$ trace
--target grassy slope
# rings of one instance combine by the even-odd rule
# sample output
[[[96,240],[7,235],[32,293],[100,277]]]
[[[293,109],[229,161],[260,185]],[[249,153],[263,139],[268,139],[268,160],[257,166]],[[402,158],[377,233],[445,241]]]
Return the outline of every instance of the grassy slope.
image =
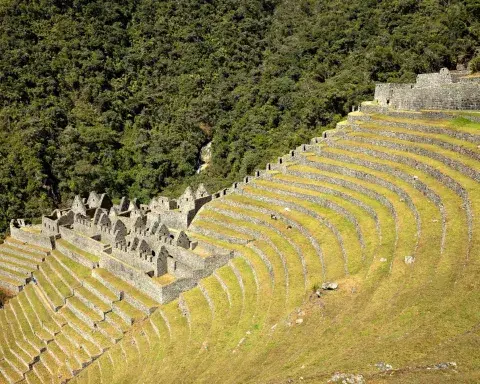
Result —
[[[324,147],[324,151],[389,165],[419,178],[442,198],[447,219],[445,245],[441,252],[441,217],[439,209],[411,184],[386,173],[351,163],[347,166],[392,182],[408,194],[417,208],[421,222],[421,232],[417,240],[415,221],[411,211],[397,195],[374,183],[301,165],[290,165],[290,170],[327,175],[332,182],[320,182],[287,174],[276,174],[270,182],[260,181],[257,186],[274,187],[276,181],[303,183],[302,187],[279,184],[277,192],[264,192],[253,185],[246,190],[256,193],[243,196],[235,195],[210,204],[195,221],[198,227],[211,229],[227,238],[197,237],[239,252],[243,256],[203,281],[202,285],[215,307],[210,307],[204,294],[198,287],[182,296],[190,315],[183,317],[176,301],[161,308],[169,323],[168,328],[158,314],[153,316],[162,326],[162,337],[152,336],[149,345],[126,354],[130,359],[128,365],[118,364],[114,370],[106,368],[105,358],[99,359],[101,376],[90,373],[96,366],[88,369],[77,378],[78,383],[112,382],[216,382],[223,383],[258,382],[325,382],[337,371],[363,374],[369,382],[382,383],[478,382],[480,378],[480,359],[477,352],[480,341],[479,314],[480,297],[478,293],[480,234],[477,229],[480,219],[474,214],[470,251],[467,258],[468,241],[465,212],[460,198],[429,175],[405,165],[337,149]],[[357,208],[349,207],[359,220],[370,254],[354,273],[337,277],[341,288],[335,292],[327,292],[319,299],[306,292],[298,282],[287,284],[278,252],[282,252],[294,278],[300,278],[299,262],[295,262],[294,244],[306,249],[307,268],[314,267],[308,277],[309,285],[322,281],[321,267],[309,258],[309,239],[298,232],[288,235],[282,218],[271,224],[267,215],[254,209],[268,207],[275,212],[276,206],[255,199],[255,194],[273,197],[281,189],[305,193],[339,202],[338,198],[317,192],[305,192],[312,185],[327,187],[363,201],[377,212],[381,235],[375,232],[373,223]],[[409,156],[437,168],[457,180],[468,193],[474,213],[479,212],[480,196],[477,182],[435,161],[422,157],[376,147],[376,149]],[[397,213],[396,227],[388,210],[377,201],[357,191],[334,184],[335,177],[378,191],[391,202]],[[349,223],[341,221],[337,216],[309,203],[296,202],[338,222],[339,231],[355,245],[355,239]],[[327,261],[341,257],[335,240],[319,232],[317,238]],[[308,229],[314,224],[293,208],[290,212],[279,210],[277,215],[286,215]],[[453,360],[459,367],[455,370],[428,370],[427,366]],[[260,256],[260,252],[271,260],[275,277],[274,284]],[[381,373],[373,364],[383,361],[393,365],[394,372]],[[454,123],[444,123],[444,127],[469,131],[475,126],[464,126],[458,118]],[[310,159],[326,164],[340,164],[340,161],[310,155]],[[249,208],[255,223],[233,218],[232,214],[248,214]],[[241,244],[242,240],[252,238],[252,231],[258,234],[254,246]],[[290,247],[275,232],[271,225],[284,232],[284,239],[291,238]],[[404,257],[411,254],[417,259],[411,267],[404,264]],[[458,160],[475,167],[476,162],[459,155]],[[459,140],[437,135],[443,140],[459,143]],[[301,325],[294,325],[298,317],[305,319]],[[120,348],[114,347],[109,354],[117,355]],[[271,242],[261,239],[260,233],[267,236]],[[351,145],[365,145],[344,140]],[[437,153],[448,153],[438,148]]]

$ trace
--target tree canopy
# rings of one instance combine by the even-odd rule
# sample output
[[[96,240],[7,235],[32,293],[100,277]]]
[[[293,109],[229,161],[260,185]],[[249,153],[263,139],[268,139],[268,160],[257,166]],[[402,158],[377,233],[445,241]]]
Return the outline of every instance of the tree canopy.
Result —
[[[84,194],[90,190],[105,191],[115,198],[126,195],[147,199],[159,193],[176,194],[188,183],[204,182],[213,191],[238,179],[339,121],[352,106],[372,97],[375,82],[413,80],[416,74],[465,63],[476,54],[480,35],[480,1],[402,0],[355,0],[351,1],[291,0],[162,0],[61,0],[5,0],[0,6],[0,232],[6,229],[9,219],[16,217],[34,217],[66,202],[75,194]],[[196,176],[201,146],[213,141],[212,163],[205,172]]]

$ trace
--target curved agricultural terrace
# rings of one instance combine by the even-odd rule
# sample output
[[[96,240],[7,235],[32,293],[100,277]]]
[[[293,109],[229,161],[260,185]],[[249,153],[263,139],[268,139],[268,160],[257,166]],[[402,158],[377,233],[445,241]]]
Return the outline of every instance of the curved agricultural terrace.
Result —
[[[189,237],[236,253],[231,261],[172,302],[161,306],[99,267],[92,270],[65,256],[66,251],[82,252],[66,243],[52,252],[9,239],[0,248],[0,279],[21,286],[32,272],[38,284],[28,284],[0,312],[0,383],[71,383],[319,383],[355,377],[358,382],[391,383],[480,382],[479,242],[480,200],[480,125],[469,120],[475,113],[459,117],[447,113],[381,113],[372,105],[365,104],[360,112],[354,112],[333,131],[286,156],[269,170],[241,185],[237,190],[204,206],[188,230]],[[338,282],[338,290],[321,290],[323,282]]]

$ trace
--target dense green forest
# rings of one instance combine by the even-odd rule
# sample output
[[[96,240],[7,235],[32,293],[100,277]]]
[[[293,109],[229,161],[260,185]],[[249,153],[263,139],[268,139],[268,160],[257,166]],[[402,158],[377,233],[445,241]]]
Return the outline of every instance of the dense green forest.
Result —
[[[351,107],[372,96],[375,81],[412,81],[416,73],[432,71],[466,62],[477,54],[480,34],[480,0],[390,0],[323,1],[319,0],[109,0],[3,0],[0,6],[0,232],[4,231],[10,217],[33,217],[65,203],[75,194],[91,190],[106,191],[114,197],[125,195],[136,196],[144,200],[159,193],[176,194],[188,183],[205,182],[212,191],[239,178],[338,121]],[[201,147],[213,140],[213,162],[205,172],[195,176]]]

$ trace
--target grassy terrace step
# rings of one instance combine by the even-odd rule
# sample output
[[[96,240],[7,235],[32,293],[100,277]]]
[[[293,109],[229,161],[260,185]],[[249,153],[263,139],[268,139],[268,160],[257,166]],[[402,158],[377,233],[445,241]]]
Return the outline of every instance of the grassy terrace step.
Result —
[[[278,234],[267,228],[244,221],[230,218],[231,217],[214,212],[204,211],[202,217],[204,219],[210,217],[217,218],[218,222],[224,222],[226,226],[228,225],[231,230],[241,230],[242,226],[259,231],[258,233],[263,233],[270,238],[273,243],[271,244],[276,244],[276,249],[280,249],[286,260],[283,268],[285,268],[286,284],[287,291],[300,292],[305,289],[305,277],[301,262],[298,255],[292,245]],[[293,296],[289,298],[292,306],[298,305],[304,297]],[[230,211],[221,211],[227,213]],[[263,247],[261,243],[259,247]]]
[[[29,251],[35,253],[48,255],[51,250],[51,249],[43,247],[29,243],[19,240],[15,239],[14,238],[10,236],[6,238],[5,242],[9,242],[13,244],[18,244],[19,246],[23,246],[27,247]]]
[[[376,146],[381,146],[381,148],[390,148],[393,150],[401,151],[406,155],[407,153],[425,157],[424,161],[428,163],[432,160],[438,161],[459,172],[463,173],[479,182],[478,171],[474,168],[478,167],[478,160],[473,159],[469,156],[450,149],[444,149],[435,145],[422,143],[413,143],[401,139],[388,137],[382,138],[378,138],[378,136],[368,133],[357,133],[348,137],[349,140],[354,140],[359,143],[358,145],[375,143]],[[477,152],[479,156],[480,158],[480,152]]]
[[[55,341],[50,344],[48,350],[48,354],[42,354],[41,360],[47,370],[51,373],[53,377],[62,377],[67,379],[71,377],[82,369],[82,364],[78,361],[79,357],[76,356],[74,346],[64,337],[66,336],[60,334]]]
[[[30,273],[25,273],[6,267],[0,267],[0,278],[5,277],[11,280],[12,280],[25,283],[27,279],[29,279],[31,275]]]
[[[67,365],[71,368],[72,372],[80,369],[88,365],[91,360],[87,353],[81,348],[76,347],[74,343],[70,341],[66,335],[62,333],[57,336],[55,342],[61,350],[67,357]]]
[[[11,237],[7,237],[5,240],[4,245],[8,247],[12,247],[16,249],[20,249],[21,251],[25,253],[33,256],[36,255],[41,258],[49,254],[50,250],[27,243],[14,239]]]
[[[67,299],[67,306],[79,319],[83,321],[88,325],[93,328],[97,322],[104,320],[104,316],[99,314],[87,307],[77,296],[73,296]]]
[[[22,360],[26,366],[34,361],[38,353],[25,339],[19,324],[12,309],[8,305],[4,311],[3,311],[1,319],[3,324],[6,324],[8,328],[5,329],[5,336],[11,352]]]
[[[31,276],[31,273],[32,269],[28,267],[23,264],[20,264],[15,261],[13,261],[10,259],[4,259],[0,254],[0,269],[8,269],[17,271],[19,273],[24,276]]]
[[[7,276],[0,276],[0,286],[9,291],[16,292],[17,292],[21,291],[24,284],[24,282],[21,282],[15,279],[13,279]]]
[[[354,214],[361,223],[361,227],[370,227],[363,232],[367,233],[371,233],[373,227],[377,233],[378,237],[382,236],[380,213],[383,209],[382,205],[378,204],[377,200],[372,199],[364,195],[352,193],[342,188],[338,188],[324,183],[319,183],[314,180],[286,175],[277,175],[272,178],[279,190],[291,185],[303,194],[313,196],[330,200],[343,207]],[[367,235],[366,241],[372,240]],[[392,211],[388,211],[389,215],[392,215]],[[279,184],[283,184],[281,187]]]
[[[44,274],[41,270],[34,273],[35,278],[37,282],[37,286],[43,295],[43,297],[47,302],[52,310],[56,311],[62,307],[65,303],[65,298],[61,296],[54,286],[52,286],[48,279],[47,279]]]
[[[152,313],[157,308],[159,304],[155,301],[132,286],[105,270],[100,268],[98,268],[93,271],[93,276],[99,280],[108,288],[118,295],[122,293],[124,294],[124,299],[132,305],[148,314]]]
[[[103,351],[108,350],[112,345],[111,340],[106,337],[99,331],[95,327],[91,327],[81,320],[80,320],[69,308],[65,307],[61,309],[61,314],[65,319],[69,326],[76,330],[80,335],[97,346]]]
[[[421,163],[425,164],[433,169],[441,170],[443,177],[448,178],[455,181],[455,184],[445,182],[444,179],[435,178],[436,182],[442,186],[444,191],[447,188],[451,190],[450,195],[453,193],[459,195],[463,202],[462,207],[466,207],[466,214],[470,231],[472,231],[471,226],[473,225],[470,221],[476,220],[471,212],[474,212],[479,203],[476,192],[478,187],[478,181],[466,174],[461,170],[455,167],[448,167],[452,164],[447,164],[439,159],[433,159],[430,157],[417,154],[408,153],[395,149],[389,149],[389,153],[393,155],[400,156],[405,159],[408,159],[416,164]],[[455,158],[472,166],[474,166],[472,160],[459,155]],[[361,143],[356,145],[361,148],[372,148],[368,144]],[[472,233],[469,231],[469,240],[471,240]],[[403,165],[404,169],[408,169],[408,165]],[[447,152],[442,149],[437,152]],[[439,187],[438,192],[443,190]],[[433,179],[431,175],[429,179]]]
[[[286,210],[275,201],[262,201],[262,195],[268,197],[269,193],[261,191],[257,194],[253,193],[243,197],[233,197],[239,201],[243,199],[249,199],[242,201],[254,207],[274,212],[276,216],[291,220],[293,226],[294,222],[302,232],[302,235],[312,242],[312,246],[315,246],[313,239],[318,244],[322,244],[321,254],[319,253],[325,272],[324,276],[328,279],[332,279],[345,274],[347,265],[346,265],[341,245],[331,229],[325,226],[320,224],[317,220],[304,213],[291,208],[290,211]],[[255,192],[255,190],[249,187],[246,192]]]
[[[344,174],[340,174],[312,167],[301,165],[295,165],[288,168],[290,171],[297,175],[314,180],[319,176],[321,181],[314,181],[317,183],[324,183],[328,181],[331,188],[338,188],[349,193],[358,193],[358,189],[365,192],[372,191],[378,191],[392,207],[396,213],[395,217],[386,215],[390,220],[394,219],[394,224],[398,237],[393,240],[395,247],[393,252],[388,252],[389,248],[381,248],[386,252],[377,254],[376,261],[372,267],[370,273],[374,273],[370,277],[380,278],[380,275],[389,272],[397,255],[401,258],[406,255],[415,254],[416,243],[418,244],[421,226],[421,220],[415,216],[414,212],[404,199],[399,197],[397,193],[387,188],[374,183],[373,181],[365,180]],[[410,186],[406,186],[407,191],[414,194],[413,202],[419,202],[425,200],[422,196]],[[432,205],[419,205],[429,210]],[[381,263],[379,260],[383,258],[386,259],[387,263]],[[373,199],[369,195],[365,195],[367,199]],[[439,216],[431,220],[439,221]],[[438,227],[438,224],[434,224],[434,228]],[[376,200],[378,205],[381,200]],[[411,241],[416,238],[417,242]]]
[[[28,301],[27,294],[27,290],[31,289],[31,286],[27,286],[24,293],[17,296],[18,302],[24,314],[30,325],[31,329],[40,340],[45,344],[53,340],[53,335],[50,333],[44,330],[40,319],[38,315],[35,311],[35,307]]]
[[[63,239],[59,239],[55,241],[59,246],[59,248],[63,247],[67,249],[77,255],[78,257],[83,258],[94,265],[97,265],[99,261],[99,257],[90,253],[86,252],[65,240]]]
[[[7,262],[11,262],[29,269],[30,271],[38,269],[38,265],[41,263],[24,256],[16,254],[12,251],[7,249],[0,246],[0,260]]]
[[[77,262],[66,256],[57,250],[52,250],[52,256],[72,277],[80,282],[87,278],[91,276],[91,269]]]
[[[75,289],[75,296],[81,301],[88,307],[92,310],[99,314],[101,316],[105,316],[103,315],[111,310],[111,305],[108,305],[97,296],[90,291],[84,287],[79,287]]]
[[[103,321],[96,323],[96,328],[108,339],[114,343],[118,342],[119,341],[123,338],[123,332],[118,329],[114,326],[108,322],[104,321]]]
[[[288,196],[295,196],[302,200],[308,199],[309,202],[315,203],[318,201],[323,207],[328,208],[332,205],[332,210],[327,209],[323,209],[317,212],[329,217],[333,224],[336,222],[337,213],[341,213],[344,218],[342,221],[346,220],[355,227],[356,234],[362,246],[368,247],[367,243],[370,237],[366,235],[372,230],[371,224],[368,230],[362,228],[366,217],[364,207],[359,208],[358,205],[337,197],[312,191],[312,190],[303,188],[303,186],[287,185],[279,182],[275,179],[270,181],[264,180],[257,180],[254,186],[266,187]],[[370,210],[366,213],[372,215],[372,211]],[[375,230],[376,228],[376,223],[372,223]],[[308,205],[304,206],[308,209]]]
[[[23,377],[23,375],[22,375],[12,368],[7,362],[3,360],[4,361],[0,361],[0,373],[3,377],[5,381],[5,383],[14,383],[20,381]],[[0,378],[1,380],[1,375]]]
[[[52,381],[52,378],[50,374],[42,362],[41,361],[36,363],[33,366],[33,370],[27,373],[26,377],[28,383],[37,383],[41,384],[48,383]]]
[[[196,234],[196,237],[207,243],[221,247],[225,249],[230,249],[236,252],[243,257],[250,267],[259,284],[258,287],[262,293],[258,296],[258,307],[262,307],[273,317],[284,309],[286,298],[284,285],[273,283],[271,275],[267,265],[260,255],[260,254],[246,246],[235,244],[231,244],[215,239]],[[222,288],[227,297],[232,313],[228,315],[230,319],[234,319],[237,308],[235,308],[235,294],[239,286],[235,285],[229,286],[228,283],[230,276],[230,272],[233,272],[231,267],[226,266],[217,270],[213,276]],[[275,297],[275,305],[272,306],[272,297]],[[276,258],[279,257],[274,253],[271,254]],[[282,268],[280,265],[279,270],[281,275]],[[255,243],[261,248],[260,242]],[[273,252],[273,248],[269,249]]]
[[[64,268],[62,264],[57,261],[54,257],[50,256],[45,262],[60,280],[68,289],[71,293],[77,288],[81,286],[78,276],[74,275],[68,270]],[[42,264],[41,268],[44,266]]]
[[[128,324],[132,324],[137,321],[144,319],[147,315],[143,312],[139,310],[128,302],[124,300],[113,303],[113,312],[120,316]]]
[[[45,348],[45,344],[34,332],[28,319],[25,314],[19,301],[17,296],[15,299],[10,301],[9,304],[13,311],[20,327],[23,336],[25,341],[29,343],[37,352],[42,352]]]
[[[480,135],[477,123],[447,119],[440,119],[436,120],[428,119],[413,119],[400,116],[389,116],[377,114],[371,114],[372,121],[390,123],[403,123],[412,126],[416,130],[418,126],[422,126],[434,128],[441,128],[450,131],[464,132],[475,136],[480,139]]]
[[[61,350],[56,341],[50,343],[47,352],[42,354],[40,358],[41,363],[48,373],[51,378],[58,378],[59,382],[66,380],[72,377],[72,372],[66,367],[66,363],[69,358],[65,353]]]
[[[362,159],[381,164],[385,164],[391,167],[400,169],[405,172],[412,172],[412,174],[416,174],[423,182],[428,184],[438,194],[443,197],[443,205],[446,215],[449,216],[449,213],[457,212],[462,209],[462,203],[460,198],[453,192],[431,177],[417,170],[413,170],[406,166],[384,160],[380,160],[366,155],[354,154],[354,158]],[[450,217],[448,225],[457,226],[458,225],[466,227],[466,216],[456,214]],[[373,171],[369,168],[367,172],[379,175],[384,178],[394,180],[398,183],[398,179],[396,179],[391,175],[384,172]],[[468,234],[463,235],[464,242],[463,253],[467,255],[468,245]],[[355,164],[349,163],[349,167],[364,170],[368,168]],[[445,242],[448,247],[449,238],[447,233],[445,233],[446,238]],[[330,162],[330,159],[322,159],[322,161]],[[436,263],[431,263],[431,267],[435,267]],[[458,240],[463,239],[461,235],[456,239]],[[343,151],[334,150],[340,153]],[[448,233],[448,226],[446,228]],[[443,254],[443,247],[441,252]]]
[[[2,325],[0,328],[0,341],[2,344],[2,348],[3,354],[1,357],[7,360],[12,369],[21,374],[28,370],[29,357],[25,356],[25,352],[22,351],[18,352],[18,347],[15,343],[15,335],[12,331],[10,327],[4,310],[0,311],[0,321]]]
[[[114,302],[120,300],[120,294],[115,293],[100,282],[100,281],[93,277],[89,277],[82,280],[83,287],[91,292],[95,295],[105,303],[110,305]]]
[[[41,325],[41,329],[45,331],[52,336],[61,331],[59,323],[55,319],[55,314],[43,299],[42,299],[37,291],[38,287],[31,284],[29,284],[24,291],[26,297],[32,309],[38,320]]]
[[[48,261],[40,265],[40,270],[44,276],[51,284],[62,298],[65,298],[73,295],[73,290],[67,285],[63,281],[52,268]]]
[[[109,323],[120,331],[124,333],[128,331],[130,328],[130,324],[117,314],[113,312],[106,313],[105,320],[105,321]]]
[[[62,328],[62,333],[73,343],[77,349],[83,349],[86,353],[91,359],[95,359],[99,357],[103,352],[98,346],[89,340],[84,337],[76,330],[69,325],[67,325]]]
[[[363,247],[357,235],[354,225],[337,214],[331,211],[320,208],[317,204],[305,201],[299,198],[288,196],[273,192],[271,188],[264,190],[256,187],[256,182],[253,185],[245,189],[247,196],[258,196],[266,202],[271,202],[291,207],[291,211],[286,211],[285,216],[293,215],[297,211],[314,221],[321,223],[331,232],[336,239],[340,248],[341,257],[344,259],[346,273],[357,273],[363,263]],[[305,228],[309,228],[309,231],[314,234],[314,227],[307,222],[299,221]],[[325,241],[328,236],[321,236]],[[321,239],[316,237],[320,243]]]
[[[415,131],[407,128],[388,126],[383,125],[378,122],[356,122],[355,132],[362,133],[370,133],[375,134],[377,138],[388,137],[397,137],[412,143],[421,143],[430,144],[438,148],[444,148],[452,150],[458,153],[468,154],[472,158],[478,159],[477,144],[441,133]]]

